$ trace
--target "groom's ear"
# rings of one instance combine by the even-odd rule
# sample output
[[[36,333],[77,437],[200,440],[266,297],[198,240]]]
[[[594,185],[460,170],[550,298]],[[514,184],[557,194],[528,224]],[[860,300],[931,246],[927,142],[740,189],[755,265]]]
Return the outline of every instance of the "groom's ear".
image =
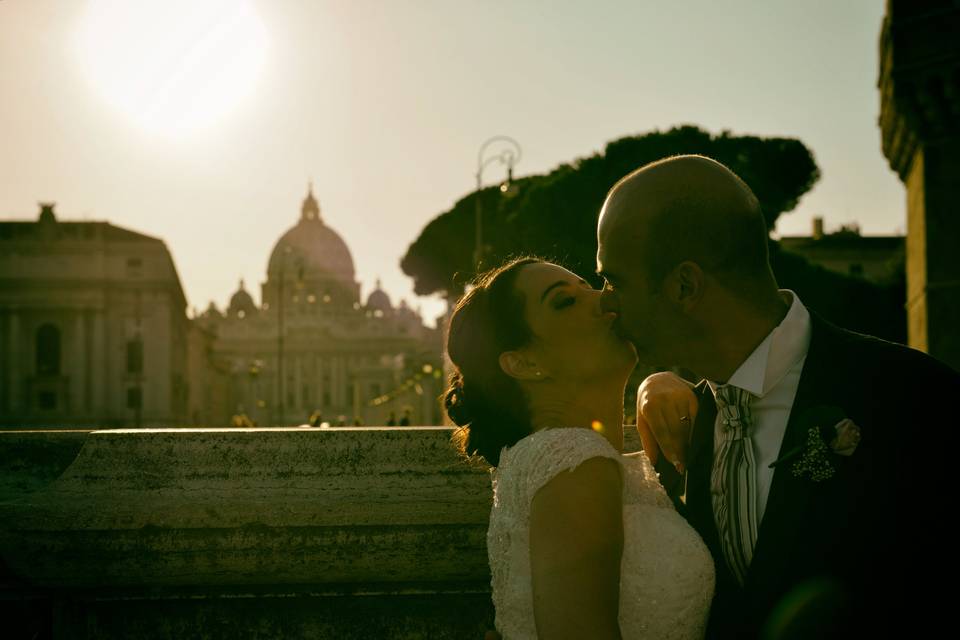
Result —
[[[666,294],[669,300],[686,311],[692,310],[697,305],[704,295],[705,274],[701,267],[697,263],[690,261],[684,261],[677,265],[668,277],[666,284]]]
[[[510,377],[520,380],[540,380],[544,378],[543,373],[535,361],[531,360],[527,355],[519,351],[508,351],[500,354],[499,359],[499,364],[503,372]]]

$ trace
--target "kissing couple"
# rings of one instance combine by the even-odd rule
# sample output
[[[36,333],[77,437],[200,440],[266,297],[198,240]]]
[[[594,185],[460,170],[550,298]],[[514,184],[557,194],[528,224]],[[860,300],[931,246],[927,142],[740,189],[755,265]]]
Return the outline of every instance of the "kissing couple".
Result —
[[[508,640],[535,638],[654,639],[879,637],[903,628],[915,638],[936,626],[928,611],[937,595],[917,576],[937,565],[936,529],[921,528],[926,497],[941,466],[932,464],[922,485],[918,465],[909,464],[920,442],[935,464],[937,441],[920,427],[948,426],[947,399],[960,397],[960,375],[920,351],[835,327],[806,308],[795,292],[779,289],[769,263],[768,232],[758,201],[748,185],[724,165],[706,157],[685,155],[650,163],[623,178],[610,190],[599,215],[597,267],[606,284],[600,291],[561,266],[533,258],[516,259],[483,275],[455,307],[448,330],[447,351],[455,369],[443,402],[464,453],[481,456],[492,466],[493,502],[487,538],[497,635]],[[692,371],[703,380],[694,387],[667,371],[647,378],[638,391],[637,427],[644,451],[623,455],[623,391],[638,359],[648,365]],[[921,420],[921,406],[935,407],[934,423]]]

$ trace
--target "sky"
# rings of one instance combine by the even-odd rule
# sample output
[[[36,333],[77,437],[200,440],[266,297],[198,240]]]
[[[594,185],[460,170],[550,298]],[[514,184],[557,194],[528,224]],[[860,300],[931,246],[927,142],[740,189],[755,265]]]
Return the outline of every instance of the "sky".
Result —
[[[438,297],[418,298],[398,262],[426,224],[475,188],[478,149],[493,135],[510,135],[523,147],[515,175],[537,174],[599,151],[612,139],[686,123],[740,134],[797,137],[811,149],[823,174],[818,184],[777,224],[778,235],[809,235],[814,215],[823,217],[827,231],[856,222],[867,235],[904,233],[906,192],[880,152],[877,43],[885,4],[880,0],[578,1],[558,0],[91,0],[0,0],[0,219],[36,219],[40,201],[54,201],[60,220],[102,220],[165,240],[174,258],[190,307],[225,306],[242,277],[257,301],[273,244],[297,219],[310,180],[325,223],[342,236],[352,253],[364,298],[379,278],[395,304],[403,297],[431,323],[445,306]],[[484,171],[484,186],[502,181],[503,169],[494,163]]]

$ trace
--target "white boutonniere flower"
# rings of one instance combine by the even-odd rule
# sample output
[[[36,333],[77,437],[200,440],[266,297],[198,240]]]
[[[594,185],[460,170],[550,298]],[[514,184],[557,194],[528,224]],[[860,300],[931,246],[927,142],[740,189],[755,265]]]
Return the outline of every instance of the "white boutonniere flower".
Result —
[[[861,434],[860,429],[850,418],[846,418],[835,425],[834,429],[835,433],[835,437],[830,441],[830,447],[834,454],[846,457],[852,456],[860,442]]]

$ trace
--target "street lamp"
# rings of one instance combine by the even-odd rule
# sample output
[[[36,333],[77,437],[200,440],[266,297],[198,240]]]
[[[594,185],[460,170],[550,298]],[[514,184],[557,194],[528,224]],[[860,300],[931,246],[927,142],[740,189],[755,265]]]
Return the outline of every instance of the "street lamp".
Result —
[[[509,136],[495,136],[482,143],[478,155],[478,163],[476,177],[475,217],[475,243],[474,262],[477,273],[479,272],[484,250],[482,230],[482,211],[480,193],[482,186],[482,175],[485,168],[496,161],[507,167],[507,179],[499,185],[501,192],[506,193],[510,188],[513,177],[513,167],[520,159],[522,155],[522,150],[518,142]],[[487,156],[487,151],[494,145],[499,145],[501,150]]]

